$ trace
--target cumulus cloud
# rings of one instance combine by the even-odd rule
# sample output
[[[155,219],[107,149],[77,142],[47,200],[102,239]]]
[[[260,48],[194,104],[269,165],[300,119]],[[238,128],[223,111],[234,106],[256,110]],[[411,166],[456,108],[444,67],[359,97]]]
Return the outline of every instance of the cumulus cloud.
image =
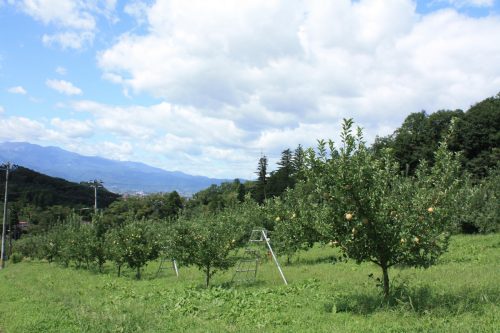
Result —
[[[37,121],[32,120],[25,117],[12,117],[4,118],[0,117],[0,128],[2,128],[2,131],[0,131],[0,141],[27,141],[39,138],[45,138],[46,133],[45,128],[43,124]]]
[[[91,30],[95,28],[96,23],[94,17],[89,12],[85,10],[79,1],[61,0],[26,0],[18,2],[19,6],[25,13],[42,22],[45,24],[54,24],[65,27],[86,30]]]
[[[105,140],[96,144],[91,137],[93,136],[95,127],[92,121],[88,120],[66,119],[56,118],[38,121],[23,117],[11,116],[13,117],[5,117],[0,113],[0,141],[26,141],[43,144],[49,144],[55,142],[64,149],[86,155],[104,156],[111,159],[122,160],[130,159],[133,155],[134,151],[133,145],[127,141],[113,142]]]
[[[76,143],[69,143],[66,147],[66,149],[85,155],[90,156],[104,156],[107,158],[117,160],[130,160],[132,155],[133,157],[134,147],[131,143],[127,141],[119,142],[104,141],[97,144],[89,144],[87,145],[80,142]]]
[[[190,135],[167,131],[170,135],[157,142],[154,151],[182,149],[191,149],[200,141],[188,139],[205,131],[218,132],[221,123],[234,126],[222,136],[201,134],[202,138],[209,140],[201,145],[212,146],[214,152],[230,149],[260,149],[277,157],[279,150],[298,143],[314,145],[317,137],[334,137],[342,117],[353,117],[365,130],[366,137],[371,140],[378,134],[389,134],[410,113],[424,109],[430,112],[445,108],[466,108],[475,102],[497,93],[500,85],[500,43],[494,43],[500,30],[500,16],[471,18],[450,8],[423,15],[417,14],[415,2],[410,0],[312,1],[308,2],[270,1],[247,1],[229,2],[222,6],[219,1],[198,1],[194,2],[158,0],[148,6],[130,6],[128,12],[146,21],[146,33],[125,33],[112,46],[98,54],[98,63],[103,72],[103,77],[134,94],[146,93],[167,101],[169,109],[190,125],[173,122]],[[173,119],[165,116],[165,105],[148,108],[147,112],[164,124]],[[196,127],[186,115],[216,122],[215,127],[192,131]],[[452,4],[487,6],[490,0],[457,1]],[[113,126],[122,128],[127,125],[114,122]],[[130,123],[133,128],[145,120]],[[141,126],[143,133],[149,126]]]
[[[269,112],[271,117],[315,121],[317,114],[322,113],[337,117],[341,114],[351,113],[373,117],[376,111],[389,116],[398,111],[387,105],[406,106],[403,112],[459,106],[494,92],[494,84],[500,76],[497,61],[500,46],[492,42],[500,28],[499,17],[476,19],[463,16],[452,10],[441,11],[425,16],[416,15],[414,2],[408,0],[384,1],[316,1],[303,4],[284,1],[252,1],[221,6],[209,1],[193,3],[159,0],[147,9],[148,33],[143,35],[125,34],[110,48],[99,54],[98,60],[106,78],[132,92],[152,94],[175,104],[188,105],[214,113],[224,113],[229,107],[232,111],[232,119],[236,120],[249,105]],[[482,50],[472,57],[469,50]]]
[[[89,120],[80,120],[72,119],[62,120],[58,118],[39,120],[35,120],[20,116],[7,116],[0,112],[0,128],[3,128],[0,132],[0,141],[26,141],[38,143],[51,143],[56,142],[61,147],[75,151],[84,153],[86,149],[87,145],[83,144],[83,140],[90,138],[93,134],[93,123]]]
[[[234,121],[204,114],[195,108],[184,106],[177,106],[164,102],[146,107],[137,105],[122,107],[82,100],[73,102],[68,105],[71,109],[84,114],[90,114],[93,118],[94,130],[104,132],[111,136],[118,142],[134,142],[134,149],[126,159],[132,160],[137,157],[135,150],[146,152],[139,158],[144,162],[171,170],[180,170],[194,174],[208,175],[222,177],[241,177],[241,170],[252,168],[260,150],[247,146],[252,134],[240,128]],[[231,171],[226,162],[231,161],[237,165],[246,164]]]
[[[275,152],[283,150],[288,147],[294,148],[301,144],[314,144],[317,138],[326,138],[337,139],[335,134],[339,129],[341,125],[339,121],[334,123],[314,124],[299,124],[296,128],[273,129],[263,131],[257,139],[251,142],[251,146],[258,149],[265,146],[267,150]]]
[[[121,138],[135,138],[148,141],[169,132],[171,138],[175,138],[182,141],[184,137],[188,139],[194,137],[193,142],[197,144],[210,144],[215,143],[227,145],[238,145],[244,138],[245,132],[238,128],[234,122],[230,120],[207,116],[194,108],[175,106],[165,102],[147,107],[141,106],[132,106],[124,107],[112,106],[89,101],[78,101],[71,104],[72,108],[78,111],[91,113],[95,119],[95,125]]]
[[[7,90],[9,93],[16,94],[26,95],[27,93],[27,91],[21,86],[14,86],[7,89]]]
[[[83,121],[72,119],[63,120],[59,118],[53,118],[50,123],[58,132],[63,134],[64,137],[71,138],[82,138],[91,136],[93,133],[93,125],[91,121],[87,120]]]
[[[120,160],[126,160],[130,157],[133,152],[133,145],[128,141],[118,143],[105,141],[99,149],[99,154],[102,155],[107,156],[110,158]]]
[[[83,91],[79,88],[73,85],[71,82],[63,80],[48,79],[47,81],[46,79],[46,85],[52,89],[53,89],[60,93],[68,95],[81,95]]]
[[[106,133],[107,144],[84,149],[115,151],[119,159],[132,159],[142,150],[141,160],[161,167],[214,176],[251,178],[261,151],[274,160],[283,149],[297,145],[312,146],[320,138],[336,138],[343,117],[353,117],[364,129],[367,140],[391,133],[409,113],[424,109],[430,112],[445,108],[467,108],[474,103],[497,93],[500,85],[500,43],[495,43],[500,27],[500,16],[471,17],[454,9],[463,6],[488,7],[491,0],[447,0],[449,7],[425,15],[417,13],[415,0],[353,0],[293,2],[282,0],[217,1],[156,0],[151,2],[133,1],[124,6],[124,11],[142,25],[142,29],[129,31],[116,38],[110,46],[97,54],[97,61],[104,79],[120,87],[133,98],[144,93],[160,99],[156,104],[119,106],[85,100],[70,103],[69,108],[92,118],[90,123],[62,123],[61,118],[43,126],[68,138],[62,128],[73,126],[83,136],[99,131]],[[75,23],[65,23],[55,14],[45,14],[42,9],[29,12],[40,21],[61,27],[61,31],[44,37],[46,43],[79,48],[93,41],[98,17],[112,12],[116,5],[114,0],[98,8],[111,8],[104,14],[77,1],[66,9],[75,19]],[[87,39],[79,40],[87,32]]]
[[[68,48],[79,49],[92,42],[97,30],[97,20],[100,15],[113,22],[117,20],[114,14],[116,4],[116,0],[98,1],[49,0],[22,0],[15,2],[9,2],[16,5],[18,9],[45,25],[52,26],[59,30],[53,34],[44,34],[42,40],[45,45],[50,45],[57,44],[65,49]]]

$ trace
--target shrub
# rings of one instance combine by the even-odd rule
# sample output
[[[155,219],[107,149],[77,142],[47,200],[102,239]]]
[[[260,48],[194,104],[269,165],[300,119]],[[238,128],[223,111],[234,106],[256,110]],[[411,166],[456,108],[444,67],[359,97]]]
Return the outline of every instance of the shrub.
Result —
[[[13,253],[12,254],[10,258],[11,262],[14,264],[21,262],[23,258],[23,255],[19,253],[15,252]]]
[[[42,235],[27,235],[15,241],[13,245],[13,252],[20,254],[22,257],[29,258],[41,259],[45,258],[45,252],[46,244],[45,246],[46,238]]]
[[[487,233],[500,231],[500,169],[498,166],[497,169],[492,170],[491,174],[475,186],[469,183],[461,191],[460,209],[461,213],[460,226],[463,232],[474,232]]]

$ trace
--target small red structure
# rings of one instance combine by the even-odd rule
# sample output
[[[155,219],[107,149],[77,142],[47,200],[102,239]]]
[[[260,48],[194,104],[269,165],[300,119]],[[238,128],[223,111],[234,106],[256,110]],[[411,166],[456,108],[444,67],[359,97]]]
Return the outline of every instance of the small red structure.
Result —
[[[29,222],[25,221],[20,221],[18,224],[19,229],[23,230],[27,230],[29,227]]]

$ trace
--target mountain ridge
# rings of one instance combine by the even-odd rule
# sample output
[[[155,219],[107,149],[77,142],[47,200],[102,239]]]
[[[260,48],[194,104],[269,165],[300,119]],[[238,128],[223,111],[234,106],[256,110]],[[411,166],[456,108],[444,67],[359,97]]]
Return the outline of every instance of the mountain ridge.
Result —
[[[139,162],[127,161],[118,161],[96,156],[87,156],[65,150],[59,147],[51,146],[43,146],[26,142],[1,142],[0,147],[0,162],[11,162],[54,177],[58,177],[77,182],[99,179],[103,181],[106,188],[114,192],[123,193],[143,192],[147,193],[176,191],[185,196],[189,196],[213,184],[219,184],[229,180],[190,175],[180,171],[169,171]]]

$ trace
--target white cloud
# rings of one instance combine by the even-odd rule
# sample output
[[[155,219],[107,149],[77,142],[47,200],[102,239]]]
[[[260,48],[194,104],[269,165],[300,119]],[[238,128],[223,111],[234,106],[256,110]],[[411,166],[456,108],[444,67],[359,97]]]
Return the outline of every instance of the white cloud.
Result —
[[[492,7],[494,4],[494,0],[440,0],[443,1],[448,2],[449,4],[459,8],[464,7]]]
[[[102,145],[99,150],[100,155],[107,156],[109,158],[121,160],[127,160],[133,152],[133,145],[129,142],[125,142],[117,143],[104,141]]]
[[[64,148],[70,148],[81,147],[78,149],[71,150],[80,151],[85,150],[85,144],[83,144],[83,139],[87,139],[93,135],[93,125],[91,121],[87,120],[82,121],[73,119],[63,120],[56,118],[49,120],[35,120],[24,117],[14,116],[7,117],[0,112],[0,128],[3,128],[0,132],[0,141],[25,141],[37,143],[55,143]]]
[[[336,123],[320,124],[300,124],[295,128],[274,129],[263,131],[259,137],[254,141],[251,144],[254,148],[261,149],[265,148],[265,151],[279,152],[289,147],[295,148],[300,144],[307,146],[315,146],[318,138],[329,138],[336,139],[336,134],[340,128],[340,122],[334,122]]]
[[[55,72],[60,75],[64,75],[63,76],[67,74],[67,69],[61,66],[57,66],[59,67],[56,67]]]
[[[125,90],[138,93],[146,92],[175,104],[189,105],[211,113],[224,114],[231,110],[230,119],[246,121],[248,106],[271,119],[260,123],[271,123],[279,119],[297,124],[299,118],[308,122],[318,121],[318,113],[337,117],[341,114],[357,114],[374,117],[374,112],[394,113],[398,110],[391,105],[403,106],[410,111],[460,105],[496,92],[493,83],[500,76],[496,56],[500,51],[500,43],[493,43],[500,28],[499,17],[472,19],[449,10],[421,17],[415,13],[415,4],[409,0],[383,1],[316,1],[301,5],[285,2],[252,1],[221,7],[209,1],[187,4],[181,1],[163,1],[159,0],[147,10],[148,33],[144,35],[124,34],[115,45],[98,55],[99,64],[104,71],[103,77],[123,86]],[[470,56],[470,49],[480,50],[474,57]]]
[[[26,0],[18,2],[18,5],[25,13],[42,22],[45,24],[54,24],[59,26],[81,30],[94,30],[96,23],[94,17],[82,7],[80,1],[64,0]]]
[[[53,89],[60,93],[68,95],[81,95],[83,91],[79,88],[75,86],[70,82],[63,80],[48,79],[47,81],[46,79],[46,85],[52,89]]]
[[[117,143],[108,141],[104,141],[96,145],[85,145],[81,143],[71,143],[66,146],[68,150],[76,152],[83,155],[92,156],[104,156],[105,158],[117,160],[129,160],[133,154],[134,148],[130,142],[126,141]]]
[[[26,95],[27,93],[27,91],[21,86],[14,86],[7,89],[7,90],[9,93],[16,94]]]
[[[44,125],[42,123],[23,117],[15,117],[1,118],[0,116],[0,128],[2,128],[2,131],[0,131],[0,141],[29,141],[37,138],[44,137],[46,133]]]
[[[152,152],[165,154],[166,153],[171,153],[179,150],[182,151],[193,151],[194,145],[194,139],[190,137],[182,137],[174,134],[168,133],[161,137],[155,140],[146,146],[148,150],[152,151]]]
[[[301,13],[294,8],[275,2],[230,2],[222,6],[209,2],[199,1],[195,3],[158,1],[148,11],[149,28],[151,34],[144,36],[124,35],[113,48],[102,53],[98,59],[105,72],[120,75],[123,71],[133,75],[121,75],[129,88],[137,92],[146,91],[174,102],[204,106],[234,105],[247,100],[259,75],[259,66],[264,65],[271,59],[287,56],[289,52],[301,54],[301,47],[297,38],[294,24],[299,21]],[[135,64],[140,57],[142,65]],[[154,52],[142,53],[147,49]],[[146,62],[153,62],[153,66]]]
[[[215,143],[230,145],[237,145],[244,139],[245,133],[232,121],[203,115],[200,111],[190,107],[184,107],[174,106],[168,103],[161,103],[147,107],[141,106],[118,107],[101,104],[90,101],[80,101],[70,104],[76,111],[91,113],[95,119],[95,124],[108,132],[124,138],[136,138],[147,141],[170,132],[171,138],[191,138],[196,137],[193,142],[200,145]]]
[[[417,14],[415,2],[408,0],[312,1],[308,2],[270,1],[247,1],[229,2],[221,5],[219,1],[202,1],[158,0],[147,6],[138,1],[128,5],[126,11],[146,26],[141,34],[127,33],[118,38],[114,45],[98,54],[98,62],[104,78],[133,94],[146,93],[169,102],[149,107],[116,108],[99,106],[96,121],[115,133],[134,133],[150,141],[144,145],[149,151],[170,156],[179,150],[176,159],[188,162],[201,173],[205,168],[195,163],[196,159],[221,167],[234,176],[234,167],[223,166],[222,159],[237,153],[252,157],[255,161],[239,167],[252,170],[261,150],[272,158],[283,149],[299,144],[314,145],[318,137],[336,137],[342,117],[353,117],[365,130],[365,135],[370,142],[377,135],[389,134],[410,113],[424,109],[430,112],[445,108],[466,108],[475,102],[497,93],[500,85],[500,43],[496,43],[500,29],[500,16],[473,18],[449,9],[423,15]],[[491,1],[467,1],[467,5],[489,6]],[[466,1],[453,1],[453,5],[466,5]]]
[[[131,16],[136,20],[138,24],[142,24],[146,23],[147,19],[148,6],[146,2],[142,1],[133,0],[125,5],[124,10],[125,13]]]
[[[45,25],[55,27],[58,31],[53,34],[43,34],[42,40],[45,45],[49,46],[54,44],[58,44],[64,49],[68,48],[79,49],[92,42],[97,30],[97,22],[99,15],[114,23],[118,20],[114,15],[116,4],[116,0],[96,1],[51,0],[22,0],[16,2],[12,1],[11,4],[15,4],[19,9],[36,20],[41,22]]]
[[[0,113],[4,113],[5,111],[4,107],[0,105]]]
[[[250,125],[245,128],[236,121],[225,119],[220,115],[216,116],[205,115],[194,107],[182,107],[164,103],[148,106],[130,106],[124,107],[101,104],[91,101],[78,101],[69,103],[68,107],[78,112],[91,114],[94,119],[92,123],[94,132],[104,132],[118,143],[127,142],[135,142],[128,155],[124,152],[120,153],[120,159],[129,160],[138,160],[170,170],[180,170],[193,174],[207,175],[226,178],[253,178],[256,162],[262,151],[269,156],[271,161],[275,161],[280,152],[287,147],[295,148],[299,143],[306,146],[315,146],[317,138],[335,138],[340,128],[339,120],[322,123],[303,123],[299,121],[296,127],[288,127],[282,128],[269,126],[262,130],[260,125],[253,129]],[[105,157],[103,148],[98,145],[94,147],[78,147],[79,151],[87,154],[91,151]],[[271,117],[268,111],[261,110],[260,116]],[[289,123],[287,119],[278,120],[274,124]],[[378,132],[369,134],[374,136]]]
[[[85,45],[92,42],[94,38],[94,32],[83,31],[85,32],[66,32],[49,35],[45,34],[42,37],[42,41],[46,46],[59,45],[63,49],[81,49]]]
[[[57,129],[58,132],[63,134],[64,137],[69,138],[77,138],[90,137],[93,133],[93,125],[91,121],[87,120],[83,121],[72,119],[63,120],[59,118],[53,118],[50,122],[53,127]]]
[[[189,173],[225,177],[242,177],[241,173],[243,169],[253,168],[254,156],[258,156],[260,150],[246,147],[251,134],[238,127],[234,121],[206,115],[192,107],[174,106],[165,102],[146,107],[142,106],[132,106],[122,107],[102,104],[90,101],[75,101],[68,106],[72,109],[82,113],[92,114],[93,119],[94,131],[105,132],[108,136],[112,136],[116,142],[134,142],[134,148],[127,157],[121,155],[121,159],[139,159],[144,162],[171,170],[181,170]],[[234,170],[229,170],[225,164],[229,159],[232,163]],[[142,156],[137,155],[136,151],[145,152]],[[250,174],[245,176],[254,176]]]
[[[152,2],[133,1],[124,6],[124,11],[135,18],[142,28],[125,33],[114,40],[112,46],[96,55],[103,78],[119,86],[133,99],[135,94],[147,94],[159,98],[160,102],[149,106],[137,105],[120,106],[84,100],[70,103],[67,108],[89,117],[89,121],[54,119],[43,124],[41,137],[61,139],[67,147],[122,159],[137,159],[169,169],[213,176],[251,178],[261,151],[275,161],[282,149],[314,145],[318,138],[337,138],[342,117],[353,117],[364,129],[369,142],[377,135],[390,134],[409,113],[424,109],[430,112],[444,108],[463,108],[497,93],[500,86],[500,43],[496,43],[500,29],[500,17],[492,15],[480,18],[469,17],[450,8],[423,15],[417,13],[415,0],[351,0],[294,2],[279,0],[230,1],[221,5],[220,1],[157,0]],[[80,48],[92,42],[96,31],[95,25],[84,23],[88,13],[94,18],[111,15],[116,5],[114,0],[98,8],[78,1],[74,5],[77,21],[72,25],[45,13],[31,14],[42,22],[61,27],[54,34],[44,37],[46,44],[57,44],[65,47]],[[90,146],[80,141],[89,136],[104,143]],[[488,1],[468,1],[469,5],[488,6]],[[66,90],[77,92],[71,82],[52,80],[58,83],[67,82]],[[464,2],[453,1],[455,7]],[[93,133],[105,133],[103,138]]]

